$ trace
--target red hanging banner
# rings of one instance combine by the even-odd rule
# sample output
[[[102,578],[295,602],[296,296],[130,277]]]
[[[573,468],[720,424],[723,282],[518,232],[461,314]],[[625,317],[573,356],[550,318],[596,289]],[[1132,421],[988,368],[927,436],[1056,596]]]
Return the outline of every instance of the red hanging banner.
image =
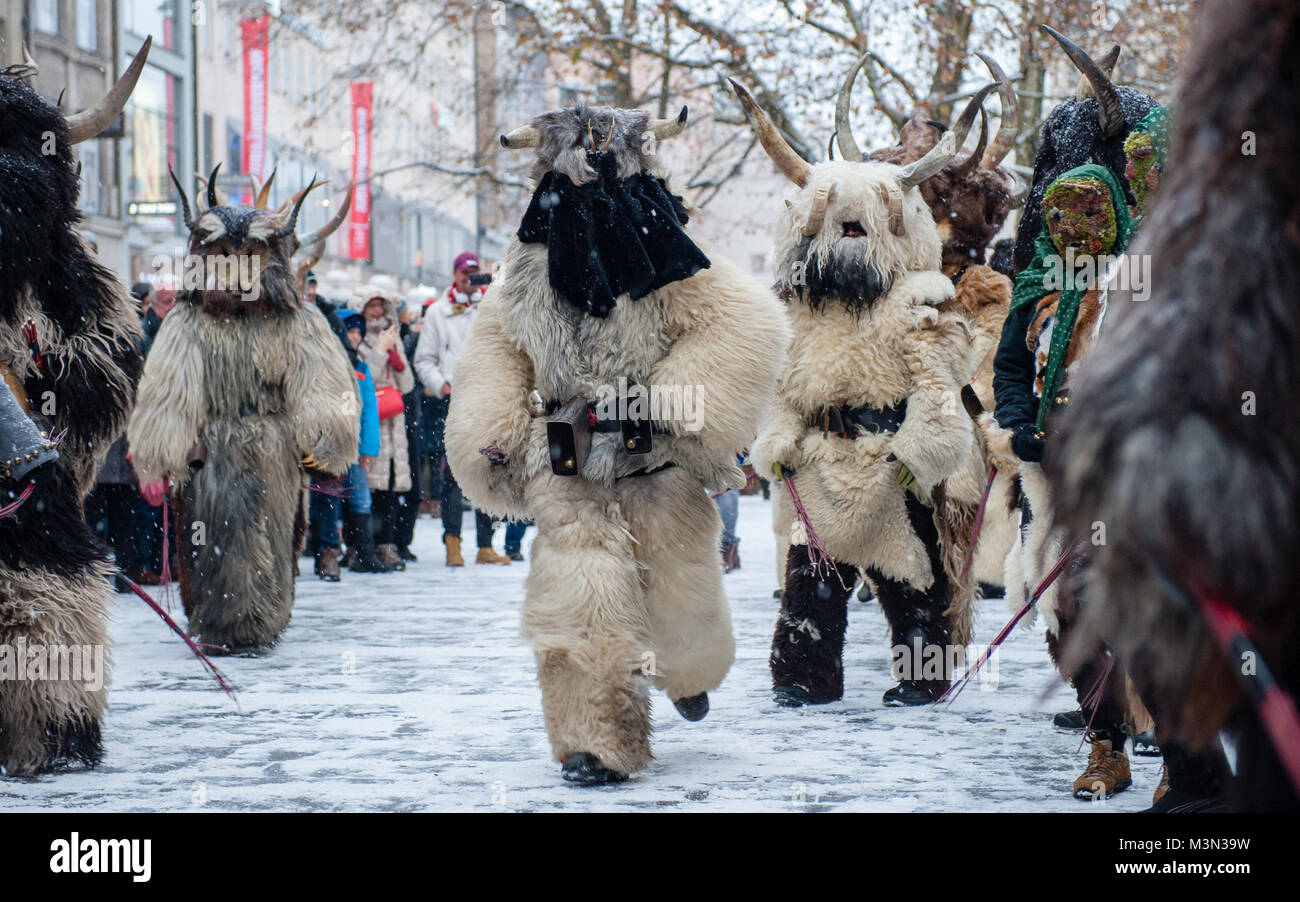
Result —
[[[371,148],[373,101],[373,82],[353,82],[351,86],[353,143],[352,180],[355,187],[349,222],[348,254],[350,259],[367,260],[370,256],[370,198],[369,181],[371,165]]]
[[[258,18],[241,20],[244,90],[244,135],[242,153],[242,171],[262,179],[266,152],[266,137],[269,41],[269,15],[264,15]]]

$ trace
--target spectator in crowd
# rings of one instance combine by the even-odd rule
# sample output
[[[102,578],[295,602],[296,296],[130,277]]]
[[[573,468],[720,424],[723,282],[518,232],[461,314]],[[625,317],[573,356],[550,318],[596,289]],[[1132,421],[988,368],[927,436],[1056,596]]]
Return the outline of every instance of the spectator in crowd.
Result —
[[[415,352],[428,308],[437,301],[437,294],[420,298],[418,308],[414,304],[416,321],[411,330],[415,340],[407,348],[408,357],[412,360],[418,382],[417,396],[421,402],[420,455],[416,472],[423,488],[419,511],[421,515],[427,513],[436,519],[441,519],[442,470],[445,453],[443,441],[443,431],[448,405],[448,398],[426,390],[418,367],[414,367]]]
[[[410,473],[410,489],[402,494],[398,508],[395,541],[399,557],[408,562],[415,562],[417,558],[410,548],[422,501],[420,463],[422,456],[422,400],[424,396],[418,371],[412,369],[414,384],[412,390],[403,395],[407,444],[407,460]],[[420,308],[401,300],[396,305],[400,326],[400,338],[406,359],[412,360],[421,328]]]
[[[396,543],[398,510],[402,494],[411,489],[404,396],[414,390],[414,377],[401,344],[395,301],[390,290],[375,283],[362,288],[353,298],[351,306],[363,315],[366,330],[356,349],[361,359],[367,363],[375,383],[380,421],[380,447],[375,466],[367,474],[372,496],[372,513],[377,533],[377,548],[381,562],[397,570],[405,570],[405,562],[398,553]]]
[[[305,300],[316,305],[320,312],[324,315],[332,330],[339,338],[345,349],[349,349],[349,342],[344,322],[336,304],[319,294],[318,279],[314,272],[308,271],[305,283]]]
[[[453,281],[444,298],[427,307],[414,358],[414,366],[419,371],[426,397],[450,398],[455,364],[475,319],[479,302],[484,297],[486,285],[476,278],[480,271],[479,260],[473,252],[465,252],[454,258]],[[446,567],[464,566],[461,546],[463,508],[462,492],[449,468],[444,466],[442,472],[442,490],[440,504],[446,550]],[[511,559],[495,552],[492,546],[493,522],[487,514],[476,510],[477,564],[509,564]]]
[[[393,569],[380,560],[375,549],[371,517],[372,499],[366,475],[375,467],[380,450],[380,429],[375,388],[368,364],[357,354],[366,330],[364,318],[360,314],[350,311],[339,319],[345,330],[346,350],[357,377],[362,403],[359,428],[359,462],[350,466],[343,478],[341,498],[326,490],[326,480],[312,480],[319,488],[311,492],[310,505],[314,539],[315,571],[321,579],[333,582],[340,581],[339,537],[338,526],[341,510],[348,547],[347,565],[352,572],[386,573]]]
[[[131,287],[131,293],[133,297],[139,304],[139,314],[143,320],[148,310],[149,306],[150,295],[152,291],[152,286],[150,282],[144,281],[135,282]]]
[[[142,319],[143,335],[142,354],[147,357],[163,320],[175,306],[177,292],[181,286],[179,278],[172,273],[165,273],[158,276],[149,298],[147,308]]]

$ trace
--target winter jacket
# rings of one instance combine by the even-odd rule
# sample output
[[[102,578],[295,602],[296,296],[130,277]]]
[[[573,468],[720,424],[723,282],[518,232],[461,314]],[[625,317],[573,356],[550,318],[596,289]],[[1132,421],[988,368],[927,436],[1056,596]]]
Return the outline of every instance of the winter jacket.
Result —
[[[378,457],[380,453],[380,424],[376,392],[368,364],[359,358],[356,362],[356,371],[362,403],[360,422],[359,455],[369,457]]]
[[[444,296],[426,309],[413,363],[424,385],[435,397],[439,396],[444,383],[452,384],[455,365],[479,311],[479,302],[470,303],[467,307],[460,308]],[[476,292],[476,296],[481,297],[482,292]]]
[[[376,464],[368,474],[368,486],[375,491],[409,492],[411,484],[408,457],[408,443],[404,412],[379,423],[380,446]],[[395,387],[401,395],[413,391],[414,375],[405,355],[401,342],[397,342],[391,352],[381,351],[376,347],[381,329],[369,328],[357,349],[360,360],[368,364],[376,391],[386,386]],[[369,297],[384,297],[385,326],[398,322],[394,303],[381,289],[369,287],[359,292],[348,304],[351,309],[362,311]]]

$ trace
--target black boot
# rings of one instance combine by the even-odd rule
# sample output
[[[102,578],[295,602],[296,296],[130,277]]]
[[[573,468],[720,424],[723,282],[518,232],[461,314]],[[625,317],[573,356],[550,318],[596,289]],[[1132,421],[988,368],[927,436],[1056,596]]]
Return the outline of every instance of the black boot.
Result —
[[[687,698],[673,699],[673,703],[679,712],[686,720],[693,722],[703,720],[709,710],[709,700],[706,692]]]
[[[934,581],[928,590],[918,590],[908,583],[896,580],[873,568],[868,568],[867,577],[875,588],[876,599],[890,626],[893,659],[893,675],[900,683],[884,694],[883,701],[887,707],[924,704],[937,699],[947,690],[951,680],[950,666],[954,661],[950,623],[944,613],[950,602],[950,584],[942,564],[938,533],[934,523],[932,510],[909,494],[905,504],[911,525],[926,550]]]
[[[847,623],[847,602],[856,578],[856,568],[835,562],[828,572],[814,573],[806,545],[792,545],[789,552],[786,582],[770,657],[774,696],[778,703],[787,706],[798,704],[801,692],[807,703],[820,704],[839,700],[843,695],[843,667],[842,654]]]
[[[345,511],[344,520],[345,537],[348,545],[351,559],[349,568],[352,572],[365,573],[387,573],[392,569],[380,561],[375,548],[370,515]]]
[[[575,753],[566,757],[562,765],[562,778],[567,782],[583,785],[597,785],[622,782],[627,779],[627,775],[602,767],[598,758],[590,753]]]
[[[1081,709],[1074,709],[1076,710],[1065,712],[1060,712],[1053,717],[1053,723],[1056,728],[1067,731],[1081,731],[1087,728],[1087,718]]]

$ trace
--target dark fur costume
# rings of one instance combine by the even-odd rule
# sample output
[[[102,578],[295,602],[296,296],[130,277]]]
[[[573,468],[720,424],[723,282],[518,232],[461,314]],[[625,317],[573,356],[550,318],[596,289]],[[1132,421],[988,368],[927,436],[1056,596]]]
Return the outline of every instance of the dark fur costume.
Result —
[[[1133,88],[1115,85],[1124,116],[1124,128],[1112,138],[1104,138],[1098,116],[1098,101],[1093,95],[1081,100],[1069,99],[1057,106],[1047,118],[1041,128],[1039,149],[1035,162],[1032,185],[1017,231],[1014,265],[1017,273],[1029,265],[1034,255],[1034,241],[1041,229],[1043,196],[1048,186],[1064,173],[1080,165],[1095,163],[1112,171],[1129,192],[1124,177],[1126,158],[1123,144],[1130,130],[1157,105],[1152,97]],[[1132,205],[1134,198],[1128,192],[1127,200]]]
[[[263,649],[276,643],[291,618],[296,562],[303,535],[303,470],[338,476],[356,459],[359,400],[352,372],[319,308],[301,300],[290,262],[300,243],[293,231],[297,211],[221,205],[210,191],[209,206],[191,225],[190,254],[203,259],[210,272],[218,258],[235,258],[259,264],[256,284],[187,286],[161,326],[141,382],[140,401],[127,432],[140,479],[167,478],[176,503],[181,590],[192,636],[230,651]]]
[[[564,173],[547,172],[538,184],[517,234],[521,242],[547,244],[549,281],[559,297],[588,314],[604,319],[624,293],[633,301],[709,266],[709,260],[681,228],[690,220],[679,198],[668,192],[664,180],[645,172],[621,179],[616,154],[587,151],[587,162],[597,173],[597,179],[577,185]]]
[[[58,460],[36,471],[34,494],[11,516],[0,522],[0,645],[108,647],[106,606],[111,568],[83,518],[82,500],[104,455],[120,433],[133,401],[142,362],[136,350],[141,328],[126,288],[96,260],[74,229],[79,221],[78,184],[65,117],[30,86],[25,66],[0,70],[0,114],[6,133],[0,149],[0,362],[12,375],[20,398],[45,436],[63,433]],[[100,721],[108,693],[75,680],[0,681],[0,771],[24,777],[75,762],[93,766],[102,756]],[[35,327],[39,366],[21,330],[30,321]],[[22,485],[6,485],[0,503],[5,505]]]
[[[1108,530],[1107,545],[1096,550],[1092,585],[1096,599],[1080,627],[1107,637],[1128,664],[1163,729],[1202,748],[1225,727],[1236,736],[1235,805],[1249,810],[1300,809],[1300,802],[1233,673],[1243,662],[1224,661],[1199,612],[1177,603],[1160,580],[1162,570],[1193,593],[1215,593],[1243,615],[1266,662],[1293,699],[1300,696],[1300,578],[1295,551],[1300,545],[1300,421],[1293,401],[1300,393],[1300,324],[1294,292],[1300,281],[1300,180],[1294,163],[1300,150],[1300,8],[1283,0],[1206,3],[1176,98],[1171,163],[1131,252],[1152,255],[1151,299],[1135,304],[1124,291],[1112,296],[1108,339],[1078,381],[1046,463],[1070,529],[1102,519]],[[1243,154],[1243,131],[1260,136],[1254,155]]]

